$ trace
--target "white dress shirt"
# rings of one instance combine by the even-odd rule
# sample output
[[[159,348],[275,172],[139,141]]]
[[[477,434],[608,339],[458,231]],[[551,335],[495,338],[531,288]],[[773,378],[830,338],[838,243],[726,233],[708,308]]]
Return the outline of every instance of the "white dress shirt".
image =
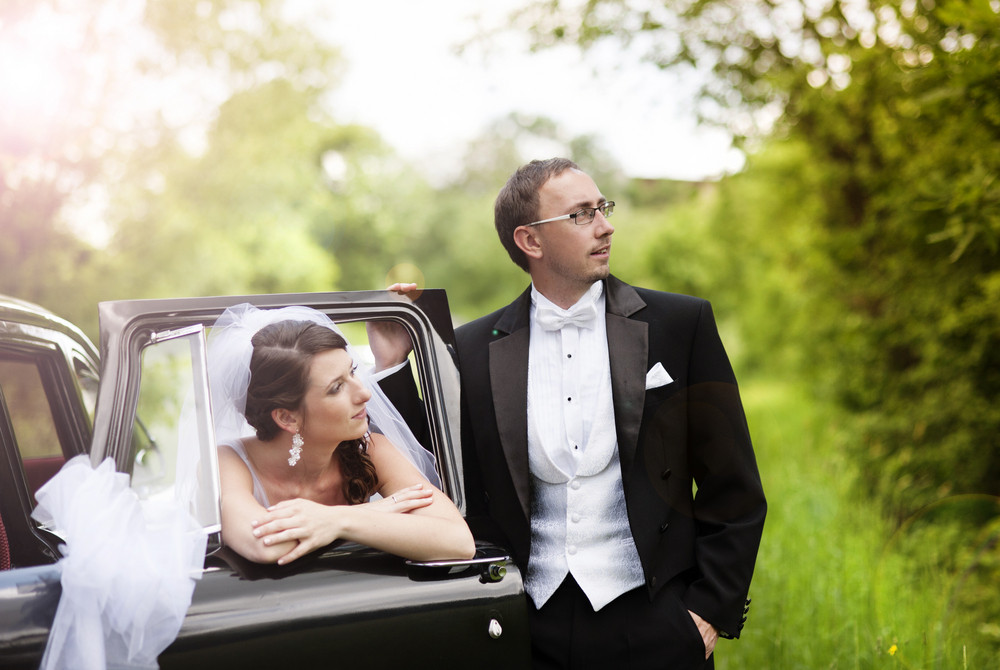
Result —
[[[591,430],[602,384],[610,375],[604,315],[603,283],[597,281],[573,308],[589,307],[595,310],[591,328],[568,324],[557,330],[546,330],[535,325],[539,309],[553,310],[557,314],[564,314],[571,310],[561,310],[532,286],[532,321],[529,354],[529,392],[535,417],[545,417],[537,426],[542,445],[554,461],[568,474],[573,474]]]
[[[531,547],[525,587],[537,607],[542,606],[571,572],[596,611],[621,594],[644,583],[643,573],[628,521],[617,449],[602,282],[597,282],[569,311],[558,308],[532,287],[531,326],[528,377],[528,443],[532,490],[531,515]],[[557,325],[565,316],[571,319],[564,325]]]

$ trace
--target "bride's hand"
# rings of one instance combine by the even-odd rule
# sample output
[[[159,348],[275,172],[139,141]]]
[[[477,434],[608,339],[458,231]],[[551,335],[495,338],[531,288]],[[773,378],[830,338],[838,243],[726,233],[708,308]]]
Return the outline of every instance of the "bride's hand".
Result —
[[[253,522],[253,535],[268,546],[284,542],[297,542],[295,547],[277,561],[279,565],[284,565],[316,549],[331,543],[339,537],[338,531],[337,514],[348,506],[329,506],[303,499],[291,499],[272,505],[260,519]],[[380,500],[362,504],[373,510],[390,513],[406,513],[430,505],[433,501],[433,490],[424,488],[422,483],[399,490]]]
[[[395,491],[392,495],[365,504],[371,509],[384,512],[397,513],[406,513],[430,505],[433,501],[433,491],[429,489],[424,489],[423,484],[418,484]]]
[[[277,561],[279,565],[283,565],[333,541],[338,537],[336,526],[330,517],[330,512],[336,508],[303,499],[291,499],[272,505],[260,519],[253,522],[253,535],[269,546],[283,542],[298,542],[292,550]]]

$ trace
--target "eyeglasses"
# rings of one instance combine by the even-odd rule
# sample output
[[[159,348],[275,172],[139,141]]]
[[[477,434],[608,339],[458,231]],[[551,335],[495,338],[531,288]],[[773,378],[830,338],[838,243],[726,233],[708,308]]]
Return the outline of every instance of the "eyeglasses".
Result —
[[[591,208],[583,208],[573,213],[559,216],[526,224],[525,225],[529,227],[545,223],[566,219],[570,219],[577,225],[586,225],[591,223],[599,210],[605,218],[610,218],[613,214],[615,203],[614,201],[606,201],[597,207]]]

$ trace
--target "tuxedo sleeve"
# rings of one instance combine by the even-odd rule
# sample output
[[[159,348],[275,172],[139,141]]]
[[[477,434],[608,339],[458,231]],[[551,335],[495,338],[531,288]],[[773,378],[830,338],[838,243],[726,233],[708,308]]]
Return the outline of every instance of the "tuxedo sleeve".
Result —
[[[747,597],[766,514],[766,502],[735,377],[721,341],[710,305],[706,302],[701,311],[691,351],[688,414],[688,455],[697,490],[694,499],[696,579],[690,583],[684,598],[688,608],[712,623],[724,637],[739,637],[749,606]]]
[[[430,438],[430,430],[424,405],[418,391],[411,366],[408,362],[398,370],[379,380],[378,384],[388,399],[395,407],[420,444],[426,449],[432,451],[432,442]]]

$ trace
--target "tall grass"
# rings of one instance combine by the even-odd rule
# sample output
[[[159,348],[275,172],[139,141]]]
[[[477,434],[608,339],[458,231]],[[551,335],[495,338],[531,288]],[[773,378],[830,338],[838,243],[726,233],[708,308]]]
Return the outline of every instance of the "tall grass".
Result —
[[[768,515],[751,590],[753,603],[740,641],[720,641],[715,659],[718,669],[765,669],[1000,668],[1000,620],[990,618],[998,614],[998,523],[979,520],[996,518],[997,501],[988,498],[947,500],[899,527],[882,516],[876,504],[864,498],[855,485],[856,470],[843,455],[845,441],[851,439],[848,425],[831,407],[824,406],[795,386],[771,382],[752,382],[743,386],[742,393],[769,504]]]

